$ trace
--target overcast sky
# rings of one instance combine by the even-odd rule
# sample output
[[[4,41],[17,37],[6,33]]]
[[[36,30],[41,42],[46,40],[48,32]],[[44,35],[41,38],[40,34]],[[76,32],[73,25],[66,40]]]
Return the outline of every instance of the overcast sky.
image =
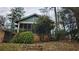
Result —
[[[25,12],[25,16],[36,13],[39,14],[40,14],[39,8],[40,9],[39,7],[26,7],[24,8]],[[0,15],[7,16],[5,15],[9,14],[11,8],[9,7],[0,7]]]
[[[42,7],[24,7],[24,11],[25,11],[24,17],[28,16],[32,14],[42,14],[39,9],[44,8]],[[9,14],[12,7],[0,7],[0,15],[2,15],[6,17],[7,15],[8,14]],[[52,20],[55,21],[54,12],[52,9],[49,13],[49,15],[50,15]],[[5,23],[5,25],[9,23],[12,23],[7,19]]]
[[[32,14],[36,14],[34,13],[38,14],[42,14],[41,13],[39,9],[44,7],[24,7],[24,11],[25,11],[24,17],[28,16]],[[7,14],[9,14],[12,7],[0,7],[0,15],[2,15],[6,17]],[[55,20],[54,13],[54,11],[50,11],[49,15],[51,16],[52,20]],[[6,23],[10,23],[10,21],[8,20],[6,20]]]
[[[25,16],[30,15],[36,13],[37,14],[41,14],[39,10],[41,7],[24,7],[25,13],[24,17]],[[0,15],[6,16],[6,15],[10,13],[10,11],[11,7],[0,7]],[[50,12],[53,17],[54,15],[53,14],[55,13],[51,12]]]

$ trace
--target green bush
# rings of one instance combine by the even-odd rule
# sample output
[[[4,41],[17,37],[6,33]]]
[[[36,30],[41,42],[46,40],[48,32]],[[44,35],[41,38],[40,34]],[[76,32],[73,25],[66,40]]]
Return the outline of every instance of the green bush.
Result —
[[[61,41],[64,37],[65,39],[66,31],[62,30],[61,30],[55,33],[55,40],[57,40],[57,41],[61,39]]]
[[[19,32],[21,33],[17,33],[10,42],[15,43],[29,43],[27,44],[33,43],[33,33],[31,32]]]
[[[19,29],[19,32],[25,32],[27,30],[23,29]]]

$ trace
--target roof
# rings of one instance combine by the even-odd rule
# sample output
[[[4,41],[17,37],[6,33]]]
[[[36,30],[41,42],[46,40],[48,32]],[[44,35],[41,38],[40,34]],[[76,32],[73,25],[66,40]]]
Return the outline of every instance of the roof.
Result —
[[[41,15],[36,14],[32,14],[32,15],[25,17],[22,19],[15,22],[18,22],[23,21],[32,17],[39,17]]]

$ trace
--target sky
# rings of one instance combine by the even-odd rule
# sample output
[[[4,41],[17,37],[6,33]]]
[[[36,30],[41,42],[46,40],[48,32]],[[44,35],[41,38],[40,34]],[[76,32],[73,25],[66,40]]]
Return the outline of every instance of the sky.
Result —
[[[24,16],[28,16],[29,15],[37,13],[35,14],[41,14],[40,10],[38,10],[44,7],[24,7],[24,12],[25,10]],[[1,15],[5,16],[10,13],[10,9],[13,7],[0,7],[0,15]],[[54,19],[53,15],[54,17],[54,12],[50,12],[50,16],[51,14],[53,18]]]
[[[40,7],[24,7],[24,12],[25,10],[24,17],[25,17],[32,14],[37,13],[35,14],[40,14],[40,10],[39,12]],[[0,15],[4,16],[4,17],[8,16],[6,15],[9,14],[12,7],[0,7]],[[12,23],[8,20],[6,20],[5,24],[10,23]]]
[[[9,12],[10,8],[8,7],[0,7],[0,15],[6,16]]]
[[[44,8],[42,7],[24,7],[24,12],[25,10],[24,17],[34,14],[42,14],[39,9]],[[0,15],[2,15],[6,17],[7,15],[8,14],[9,14],[12,7],[0,7]],[[49,13],[49,15],[50,15],[52,20],[55,21],[54,11],[52,9]],[[5,25],[8,24],[10,25],[12,23],[8,20],[6,20]]]
[[[42,14],[39,9],[44,8],[42,7],[24,7],[24,12],[25,10],[24,17],[28,16],[32,14]],[[0,15],[2,15],[6,17],[7,15],[8,14],[9,14],[12,7],[0,7]],[[50,15],[52,18],[52,20],[55,20],[54,13],[54,11],[50,11]],[[5,24],[10,23],[12,23],[8,20],[6,20]]]
[[[35,13],[40,14],[40,10],[39,12],[40,7],[24,7],[25,15],[25,16]],[[6,16],[6,15],[10,13],[10,11],[11,7],[0,7],[0,15]]]

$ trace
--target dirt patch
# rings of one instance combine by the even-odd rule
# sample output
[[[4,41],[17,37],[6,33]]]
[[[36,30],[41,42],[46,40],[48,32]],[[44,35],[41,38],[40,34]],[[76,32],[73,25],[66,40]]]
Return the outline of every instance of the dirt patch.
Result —
[[[0,43],[0,50],[3,51],[79,51],[79,43],[74,43],[68,42],[70,43],[64,42],[44,42],[42,43],[29,44],[21,44],[7,43]]]

